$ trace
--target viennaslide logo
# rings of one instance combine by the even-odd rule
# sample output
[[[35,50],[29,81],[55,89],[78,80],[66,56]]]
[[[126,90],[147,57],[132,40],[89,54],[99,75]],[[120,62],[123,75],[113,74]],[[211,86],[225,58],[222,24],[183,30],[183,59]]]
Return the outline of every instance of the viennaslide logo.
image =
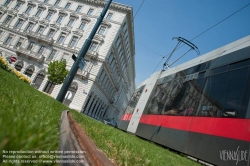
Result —
[[[240,150],[240,149],[239,145],[236,150],[221,150],[220,153],[220,159],[224,161],[235,161],[237,166],[238,162],[244,161],[248,161],[248,150]]]

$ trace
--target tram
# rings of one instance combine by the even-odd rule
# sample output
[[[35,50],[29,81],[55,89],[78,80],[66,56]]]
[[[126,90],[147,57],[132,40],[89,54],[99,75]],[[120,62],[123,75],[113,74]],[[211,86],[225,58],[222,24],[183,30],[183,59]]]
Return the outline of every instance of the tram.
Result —
[[[132,96],[124,114],[118,127],[122,130],[135,134],[135,135],[195,158],[214,165],[231,166],[244,166],[249,165],[250,147],[250,35],[241,39],[210,52],[180,65],[164,71],[160,71],[153,74],[146,80],[140,84]]]

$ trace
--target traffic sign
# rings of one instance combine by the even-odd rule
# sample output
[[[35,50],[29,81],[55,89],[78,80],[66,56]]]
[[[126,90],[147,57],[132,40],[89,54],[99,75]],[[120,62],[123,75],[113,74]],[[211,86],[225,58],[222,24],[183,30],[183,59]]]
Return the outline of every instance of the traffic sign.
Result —
[[[12,55],[10,59],[11,62],[13,63],[17,61],[17,57],[16,57]]]

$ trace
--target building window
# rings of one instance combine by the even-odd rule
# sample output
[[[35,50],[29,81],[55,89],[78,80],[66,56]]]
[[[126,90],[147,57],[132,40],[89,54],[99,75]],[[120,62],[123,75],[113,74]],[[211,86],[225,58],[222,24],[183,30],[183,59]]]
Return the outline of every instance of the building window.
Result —
[[[52,50],[48,58],[48,60],[52,60],[56,54],[57,51],[56,50]]]
[[[46,27],[44,27],[40,25],[37,31],[38,34],[42,34],[45,28]]]
[[[23,66],[20,62],[19,64],[15,65],[15,69],[18,71],[22,71],[21,70]]]
[[[113,13],[108,13],[108,16],[107,14],[106,19],[111,20],[111,19],[113,15]]]
[[[48,37],[52,38],[54,36],[55,32],[55,30],[54,29],[50,29],[49,34],[48,32]]]
[[[5,18],[4,23],[5,24],[11,23],[10,22],[12,18],[13,17],[9,15]]]
[[[24,39],[22,38],[20,38],[16,44],[15,48],[16,47],[20,47],[22,44]]]
[[[67,26],[73,27],[72,26],[75,20],[71,18],[68,23]]]
[[[6,7],[10,4],[11,0],[6,0],[4,4],[5,7],[6,5]]]
[[[40,17],[42,12],[42,9],[38,9],[37,13],[35,15],[36,17]]]
[[[31,50],[33,48],[34,44],[34,42],[30,42],[27,48],[27,50]]]
[[[26,70],[24,74],[28,76],[29,77],[31,77],[33,73],[33,69],[31,68],[30,68]]]
[[[83,30],[86,24],[85,22],[81,22],[80,26],[79,27],[80,30]]]
[[[92,42],[92,43],[89,49],[91,51],[96,51],[97,49],[98,43],[96,42]]]
[[[71,3],[67,3],[65,7],[65,9],[69,9],[71,5]]]
[[[43,81],[45,77],[43,73],[39,73],[35,79],[34,82],[36,88],[39,89],[39,88]]]
[[[32,7],[31,6],[27,6],[27,8],[24,13],[29,14],[30,14]]]
[[[9,45],[13,37],[10,35],[9,35],[5,41],[5,42],[3,43],[7,45],[8,43]]]
[[[34,23],[30,22],[29,22],[25,30],[27,31],[31,31],[33,29]]]
[[[53,14],[52,12],[49,12],[46,17],[45,19],[48,20],[50,20]]]
[[[44,51],[46,47],[45,46],[41,46],[38,52],[38,54],[42,54]]]
[[[63,16],[61,15],[59,15],[57,21],[55,22],[60,23],[61,23],[63,18]]]
[[[78,12],[80,12],[82,8],[82,6],[78,6],[76,10]]]
[[[84,65],[82,70],[86,70],[88,65],[89,61],[84,61]]]
[[[75,46],[77,42],[78,38],[79,37],[73,36],[71,41],[70,44],[71,47]]]
[[[98,32],[98,34],[104,35],[105,32],[107,28],[105,26],[101,26]]]
[[[51,94],[55,86],[56,85],[52,82],[48,81],[45,87],[44,92],[50,94]]]
[[[15,28],[21,28],[22,25],[24,21],[22,19],[18,19],[17,24],[16,22]]]
[[[65,53],[64,52],[63,58],[62,56],[61,61],[67,61],[67,59],[69,55]]]
[[[95,9],[89,9],[88,13],[86,14],[91,15],[92,15],[92,14],[94,10]]]
[[[14,6],[14,10],[17,10],[21,7],[22,3],[21,2],[17,2],[15,8]]]
[[[62,33],[58,39],[58,43],[63,43],[64,39],[65,41],[66,34]]]
[[[58,6],[60,2],[60,0],[56,0],[55,4],[54,5],[54,6]]]
[[[50,1],[48,0],[44,0],[44,3],[48,3]]]

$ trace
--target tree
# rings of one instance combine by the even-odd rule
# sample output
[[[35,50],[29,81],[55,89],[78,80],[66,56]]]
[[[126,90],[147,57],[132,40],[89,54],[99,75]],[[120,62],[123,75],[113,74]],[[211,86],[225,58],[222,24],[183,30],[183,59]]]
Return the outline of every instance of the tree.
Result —
[[[63,83],[63,82],[67,75],[69,71],[67,70],[66,69],[66,61],[64,60],[59,62],[57,59],[56,61],[50,62],[48,66],[48,73],[47,71],[48,78],[49,80],[57,85]]]

